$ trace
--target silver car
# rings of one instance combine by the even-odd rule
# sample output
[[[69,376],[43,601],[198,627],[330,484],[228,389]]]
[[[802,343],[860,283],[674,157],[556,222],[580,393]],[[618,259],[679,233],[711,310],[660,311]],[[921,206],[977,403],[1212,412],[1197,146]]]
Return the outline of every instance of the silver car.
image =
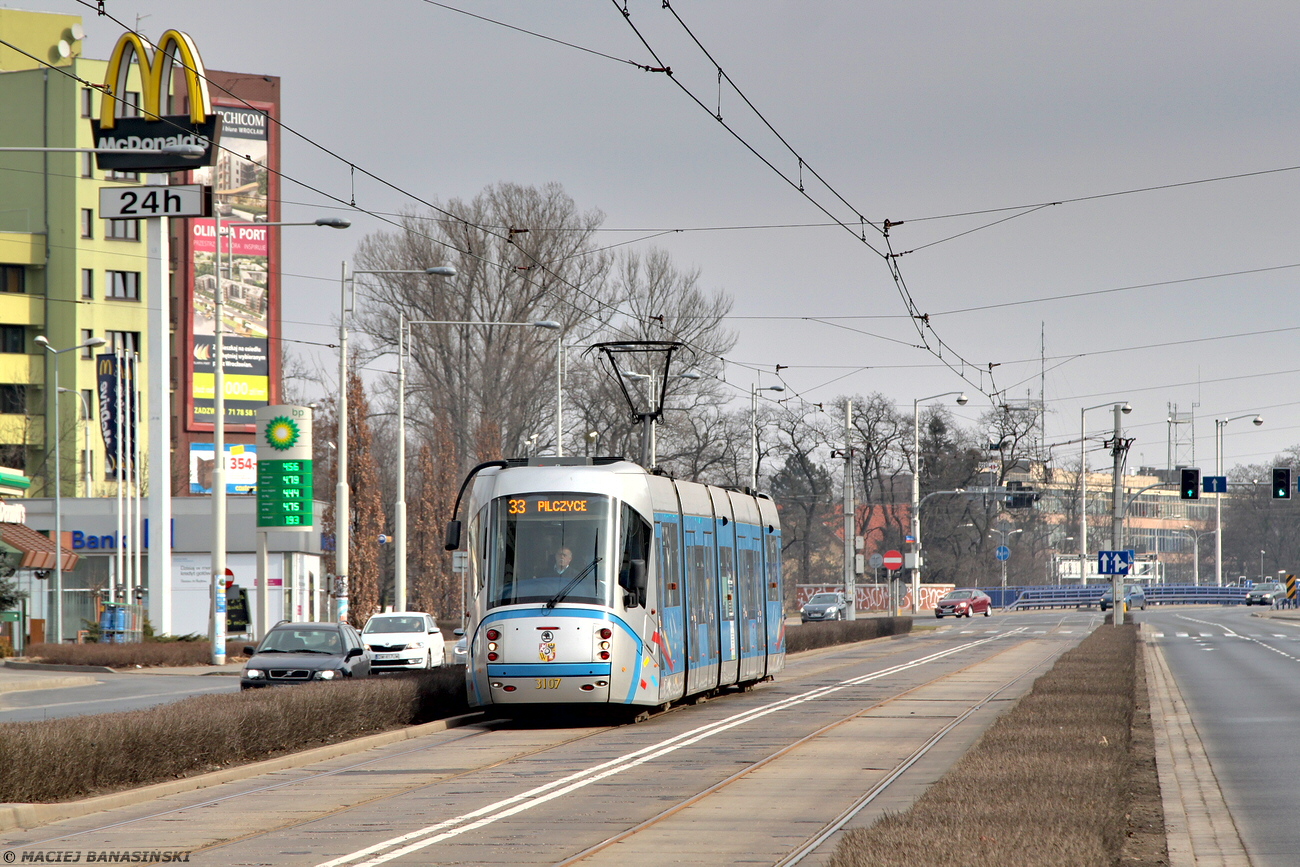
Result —
[[[847,616],[848,605],[844,592],[822,592],[814,595],[801,609],[801,622],[806,623],[811,621],[844,620]]]
[[[1257,584],[1247,592],[1244,602],[1247,606],[1257,604],[1271,606],[1281,599],[1285,598],[1286,594],[1285,588],[1281,584],[1274,582],[1265,582]]]

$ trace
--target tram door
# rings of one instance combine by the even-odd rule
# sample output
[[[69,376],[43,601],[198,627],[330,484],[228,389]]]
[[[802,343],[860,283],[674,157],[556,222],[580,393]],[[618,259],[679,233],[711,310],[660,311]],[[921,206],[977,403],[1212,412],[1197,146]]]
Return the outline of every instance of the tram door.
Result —
[[[740,681],[756,680],[764,676],[766,669],[764,658],[765,654],[766,633],[764,609],[763,577],[760,570],[761,560],[759,546],[758,528],[751,524],[737,523],[736,530],[737,582],[740,601]]]
[[[720,652],[719,685],[735,684],[739,679],[739,589],[737,585],[735,550],[735,523],[733,519],[730,500],[726,493],[714,491],[712,495],[714,502],[714,511],[717,516],[715,528],[717,538],[719,613],[719,634]]]
[[[719,642],[718,617],[718,597],[716,563],[716,536],[713,517],[683,516],[686,541],[687,589],[687,693],[709,690],[718,685]]]
[[[659,647],[661,663],[661,701],[672,701],[684,695],[686,680],[685,612],[683,586],[682,549],[679,518],[676,514],[656,514],[655,526],[657,565],[656,574],[660,625],[655,642]]]

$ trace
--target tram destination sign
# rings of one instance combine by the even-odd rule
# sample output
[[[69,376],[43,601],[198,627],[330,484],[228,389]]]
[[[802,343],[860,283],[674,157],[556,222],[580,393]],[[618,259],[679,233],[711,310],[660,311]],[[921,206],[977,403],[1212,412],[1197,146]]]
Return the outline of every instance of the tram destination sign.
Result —
[[[257,414],[257,431],[259,454],[264,455],[258,462],[257,494],[258,510],[257,526],[261,529],[308,530],[313,528],[314,520],[312,441],[312,409],[304,406],[278,405],[259,408]]]

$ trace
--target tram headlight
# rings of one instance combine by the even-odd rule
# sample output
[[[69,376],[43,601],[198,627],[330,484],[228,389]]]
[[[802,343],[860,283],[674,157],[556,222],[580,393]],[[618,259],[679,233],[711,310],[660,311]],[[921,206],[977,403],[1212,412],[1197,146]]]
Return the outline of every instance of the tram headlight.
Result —
[[[494,642],[489,642],[487,646],[487,650],[493,651],[497,650],[497,644]]]
[[[601,650],[609,650],[611,645],[609,641],[602,641],[599,646]]]

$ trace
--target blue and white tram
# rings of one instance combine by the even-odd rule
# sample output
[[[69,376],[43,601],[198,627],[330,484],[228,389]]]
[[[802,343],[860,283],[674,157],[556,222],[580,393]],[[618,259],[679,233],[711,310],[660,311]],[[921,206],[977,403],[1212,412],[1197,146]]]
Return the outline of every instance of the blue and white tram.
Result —
[[[767,498],[651,474],[634,462],[537,457],[530,462],[510,461],[484,470],[475,477],[465,519],[469,593],[467,688],[470,705],[588,704],[657,706],[731,685],[749,686],[781,670],[785,655],[780,530],[776,506]]]

